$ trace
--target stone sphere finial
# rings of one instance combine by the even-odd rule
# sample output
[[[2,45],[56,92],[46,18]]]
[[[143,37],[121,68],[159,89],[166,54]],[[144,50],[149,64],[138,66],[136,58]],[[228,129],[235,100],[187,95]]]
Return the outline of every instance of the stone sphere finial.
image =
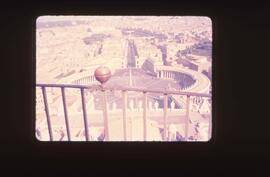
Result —
[[[109,80],[111,76],[111,72],[109,68],[104,66],[101,66],[96,69],[94,74],[96,79],[97,80],[102,84]]]

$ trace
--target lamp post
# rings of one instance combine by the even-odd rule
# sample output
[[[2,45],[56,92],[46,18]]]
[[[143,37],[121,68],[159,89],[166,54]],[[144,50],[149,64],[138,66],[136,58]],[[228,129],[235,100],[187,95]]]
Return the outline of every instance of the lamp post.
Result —
[[[104,126],[105,126],[104,128],[105,140],[109,141],[109,135],[108,116],[107,103],[106,92],[104,88],[104,83],[108,81],[109,80],[111,76],[111,72],[109,68],[104,66],[101,66],[96,69],[94,74],[97,81],[99,81],[101,84],[103,95],[103,108]]]

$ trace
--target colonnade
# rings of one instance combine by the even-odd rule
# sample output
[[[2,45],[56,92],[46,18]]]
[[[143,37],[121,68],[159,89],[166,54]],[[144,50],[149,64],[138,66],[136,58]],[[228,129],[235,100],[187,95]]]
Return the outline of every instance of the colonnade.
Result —
[[[84,77],[73,82],[76,84],[85,84],[90,83],[96,81],[95,76],[86,76],[88,77]]]
[[[160,72],[159,70],[157,76],[158,74],[158,78],[167,79],[174,79],[176,76],[176,72],[168,71],[161,70]]]

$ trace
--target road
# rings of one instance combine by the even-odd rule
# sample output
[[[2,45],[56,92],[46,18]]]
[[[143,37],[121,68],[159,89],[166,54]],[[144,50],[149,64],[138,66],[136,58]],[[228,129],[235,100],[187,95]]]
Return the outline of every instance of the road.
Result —
[[[127,68],[135,68],[136,66],[135,51],[134,45],[135,45],[134,43],[129,40],[128,40],[127,59]]]

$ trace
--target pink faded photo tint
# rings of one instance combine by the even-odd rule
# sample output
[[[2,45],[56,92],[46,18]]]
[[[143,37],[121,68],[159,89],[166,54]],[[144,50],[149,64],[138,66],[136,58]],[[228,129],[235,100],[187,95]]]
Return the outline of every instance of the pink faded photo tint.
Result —
[[[40,141],[106,141],[182,142],[189,141],[208,142],[212,135],[212,26],[211,19],[207,17],[183,16],[41,16],[36,19],[36,103],[35,137]]]

